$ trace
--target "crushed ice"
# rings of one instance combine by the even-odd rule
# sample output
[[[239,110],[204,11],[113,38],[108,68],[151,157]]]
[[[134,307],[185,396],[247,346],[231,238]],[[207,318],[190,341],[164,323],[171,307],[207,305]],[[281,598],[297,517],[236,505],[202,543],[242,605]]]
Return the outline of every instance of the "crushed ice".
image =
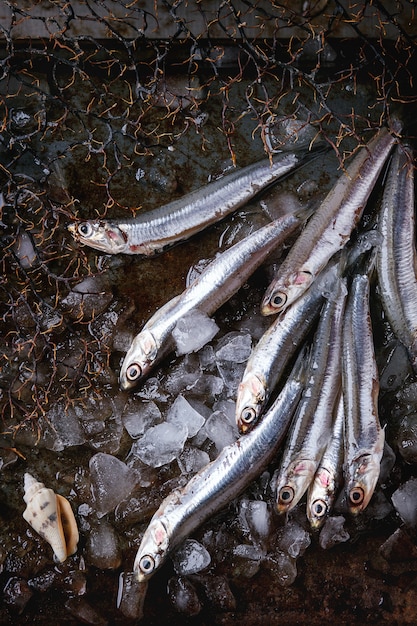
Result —
[[[164,422],[148,429],[144,435],[132,445],[131,453],[136,456],[146,464],[156,468],[169,463],[176,459],[181,452],[188,436],[188,431],[185,425],[172,423],[168,422]]]
[[[188,438],[194,437],[203,425],[205,421],[204,417],[190,405],[190,404],[183,395],[178,395],[174,402],[168,410],[166,417],[167,422],[174,424],[186,426]]]
[[[195,574],[207,568],[211,562],[211,558],[209,553],[204,546],[197,541],[192,539],[186,539],[173,555],[172,559],[175,571],[180,575],[188,575]]]
[[[331,516],[326,521],[320,533],[319,541],[320,545],[323,549],[330,549],[339,543],[348,541],[350,537],[349,533],[345,528],[345,518],[342,516]]]
[[[130,495],[134,488],[137,482],[137,475],[126,464],[112,455],[99,452],[92,457],[89,463],[91,479],[91,485],[92,493],[98,517],[102,517],[116,508],[119,503]]]
[[[219,331],[219,327],[216,322],[204,313],[196,309],[184,315],[177,323],[172,332],[173,337],[176,345],[176,351],[177,355],[181,355],[186,354],[200,350],[206,343],[210,342]]]
[[[417,478],[410,478],[393,493],[391,497],[392,502],[397,512],[406,525],[410,528],[415,528],[417,525]]]

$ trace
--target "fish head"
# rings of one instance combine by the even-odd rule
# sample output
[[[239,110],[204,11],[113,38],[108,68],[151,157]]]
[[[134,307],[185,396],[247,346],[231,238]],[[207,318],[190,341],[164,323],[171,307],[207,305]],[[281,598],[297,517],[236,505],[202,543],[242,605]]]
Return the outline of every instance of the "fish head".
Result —
[[[313,276],[310,271],[302,270],[290,276],[288,280],[280,282],[274,281],[270,284],[265,293],[261,305],[261,312],[263,316],[281,313],[286,309],[306,291],[313,281]]]
[[[127,236],[125,232],[115,224],[109,221],[95,220],[88,220],[69,224],[67,228],[78,242],[105,253],[112,254],[122,253],[126,251],[127,241]]]
[[[334,477],[325,467],[320,467],[316,472],[313,481],[308,488],[307,507],[307,516],[311,526],[315,530],[319,530],[330,511],[334,500],[336,486]]]
[[[258,420],[266,398],[266,385],[255,373],[249,372],[243,378],[238,388],[236,404],[236,423],[241,433],[247,433],[254,427]]]
[[[163,517],[154,516],[146,530],[135,558],[133,569],[137,576],[138,582],[144,582],[150,579],[153,574],[158,570],[165,561],[169,551],[170,543],[170,539],[169,528],[167,524],[167,520]]]
[[[366,453],[353,460],[350,465],[349,477],[347,481],[346,491],[347,495],[348,507],[351,514],[356,515],[366,508],[374,492],[375,488],[380,472],[380,455]]]
[[[126,354],[122,364],[119,379],[120,388],[125,391],[132,389],[146,376],[155,364],[158,354],[158,345],[152,333],[149,330],[145,329],[134,338],[131,346]]]
[[[280,481],[277,485],[277,497],[276,495],[278,513],[285,513],[291,510],[297,504],[304,494],[313,479],[317,465],[314,461],[307,459],[296,459],[289,467]]]

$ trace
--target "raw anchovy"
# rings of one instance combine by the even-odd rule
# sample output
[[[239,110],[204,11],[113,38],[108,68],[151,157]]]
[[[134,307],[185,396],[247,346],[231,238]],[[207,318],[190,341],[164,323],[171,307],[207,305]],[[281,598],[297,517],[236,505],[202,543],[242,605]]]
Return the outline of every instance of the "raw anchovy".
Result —
[[[340,394],[338,403],[336,416],[333,427],[332,434],[315,474],[313,481],[308,488],[307,499],[307,516],[313,529],[319,529],[323,523],[327,515],[330,513],[342,475],[343,455],[344,448],[343,443],[344,415],[343,395]]]
[[[345,279],[339,278],[335,292],[331,294],[325,304],[313,342],[307,376],[306,386],[292,422],[285,447],[276,483],[277,489],[277,509],[280,514],[291,510],[299,501],[312,481],[321,458],[331,435],[335,403],[340,392],[341,380],[341,348],[343,317],[347,292]]]
[[[151,520],[142,540],[134,562],[134,570],[141,582],[148,580],[164,562],[170,552],[201,524],[237,497],[262,471],[274,457],[281,443],[300,397],[304,378],[302,358],[297,361],[292,373],[282,391],[257,428],[223,449],[217,458],[197,473],[184,488],[175,490],[164,500]]]
[[[241,381],[238,388],[236,403],[236,422],[239,429],[242,433],[247,432],[254,427],[267,403],[271,393],[279,381],[286,367],[315,321],[323,304],[323,299],[326,291],[332,289],[337,273],[337,266],[333,264],[323,271],[320,276],[307,292],[289,307],[281,316],[277,317],[253,349],[248,361]]]
[[[239,289],[273,249],[277,248],[292,233],[301,225],[304,211],[281,217],[256,231],[224,252],[211,262],[194,282],[179,295],[170,300],[153,315],[133,341],[124,359],[120,374],[120,385],[122,389],[127,390],[133,387],[168,353],[174,349],[174,341],[171,333],[179,320],[187,313],[196,309],[210,316]]]
[[[385,186],[378,221],[378,230],[382,238],[377,248],[377,268],[381,299],[385,311],[395,333],[408,350],[415,371],[417,371],[417,258],[415,246],[414,185],[413,155],[409,148],[397,147],[390,165],[389,173]]]
[[[266,315],[275,314],[282,311],[305,291],[333,255],[345,245],[362,214],[368,198],[386,160],[396,140],[386,128],[379,130],[372,140],[361,149],[323,201],[297,240],[283,263],[279,268],[276,276],[267,289],[261,305],[262,314]],[[400,132],[400,124],[395,123],[394,132]]]
[[[375,358],[369,304],[370,284],[367,269],[354,275],[347,304],[343,332],[342,381],[345,416],[345,428],[344,439],[345,443],[344,466],[345,481],[349,508],[353,514],[357,514],[367,506],[372,495],[379,476],[381,459],[384,445],[384,431],[380,425],[378,414],[379,379]]]
[[[237,170],[230,174],[167,204],[150,211],[143,212],[134,218],[122,220],[89,220],[70,224],[68,228],[77,241],[108,254],[120,253],[151,256],[180,241],[187,239],[208,226],[219,221],[232,212],[243,206],[260,191],[317,156],[322,150],[318,150],[308,153],[290,152],[281,154],[273,158],[273,162],[267,159]]]

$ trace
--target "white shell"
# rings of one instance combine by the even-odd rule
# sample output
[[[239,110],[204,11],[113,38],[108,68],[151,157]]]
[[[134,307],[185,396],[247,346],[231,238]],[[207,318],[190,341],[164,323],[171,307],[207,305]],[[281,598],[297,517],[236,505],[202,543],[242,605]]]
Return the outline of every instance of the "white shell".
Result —
[[[38,481],[28,473],[24,474],[24,494],[23,498],[27,505],[23,515],[24,519],[29,523],[36,532],[50,544],[54,552],[55,559],[60,562],[65,561],[68,556],[75,553],[79,538],[77,524],[69,502],[62,496],[56,493],[51,489],[46,488],[44,484]]]

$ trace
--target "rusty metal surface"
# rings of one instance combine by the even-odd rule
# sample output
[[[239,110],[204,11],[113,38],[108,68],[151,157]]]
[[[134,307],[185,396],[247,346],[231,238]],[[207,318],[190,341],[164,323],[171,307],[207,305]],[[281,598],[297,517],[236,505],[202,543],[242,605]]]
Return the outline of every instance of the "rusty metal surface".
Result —
[[[269,38],[290,39],[294,37],[308,38],[312,34],[319,36],[323,33],[337,38],[373,37],[396,40],[399,28],[411,36],[416,34],[417,28],[414,3],[410,1],[358,2],[352,0],[286,1],[278,3],[266,0],[226,2],[219,3],[213,0],[190,0],[178,2],[135,2],[108,0],[97,2],[72,1],[66,2],[9,0],[0,5],[0,21],[4,33],[12,30],[14,39],[38,39],[61,36],[74,37],[90,37],[102,39],[117,37],[135,40],[138,36],[150,39],[196,39],[213,38],[218,39]]]
[[[414,2],[395,3],[222,3],[217,13],[213,3],[2,2],[0,6],[0,249],[0,410],[2,420],[0,482],[0,548],[1,624],[16,624],[76,623],[125,624],[127,619],[116,602],[121,578],[130,571],[141,534],[162,497],[182,479],[175,461],[159,470],[136,463],[143,480],[118,508],[98,519],[91,487],[90,459],[100,452],[128,462],[132,441],[122,423],[126,413],[138,411],[152,388],[127,396],[118,390],[117,375],[127,342],[157,308],[183,289],[189,268],[287,207],[319,199],[331,186],[344,163],[376,127],[398,115],[405,121],[407,137],[415,147],[415,87]],[[273,557],[251,577],[232,550],[241,539],[239,500],[194,535],[212,548],[212,570],[190,578],[202,602],[199,616],[182,615],[171,603],[166,584],[176,576],[170,564],[152,580],[144,606],[144,624],[364,623],[413,624],[416,620],[415,590],[417,566],[414,529],[405,529],[392,507],[382,519],[375,508],[358,520],[348,522],[351,540],[324,551],[313,536],[310,548],[297,562],[298,575],[292,586],[285,586]],[[202,185],[236,165],[242,167],[269,153],[265,134],[270,120],[282,116],[309,119],[330,148],[327,156],[291,176],[267,196],[182,245],[152,259],[109,257],[76,245],[65,226],[76,217],[120,217],[151,209]],[[80,550],[65,566],[56,567],[44,543],[28,529],[21,515],[23,474],[29,470],[69,498],[81,527]],[[403,415],[397,392],[413,379],[405,356],[395,352],[376,297],[374,301],[375,330],[383,392],[380,411],[398,459],[380,489],[379,497],[388,501],[393,491],[416,473],[409,446],[407,463],[399,452]],[[269,322],[259,315],[259,303],[272,268],[268,264],[216,315],[221,338],[232,331],[248,330],[256,340]],[[172,357],[159,367],[155,379],[163,398],[158,400],[163,416],[176,396],[172,378],[180,372],[186,382],[197,360]],[[114,560],[101,568],[96,562],[91,537],[107,522],[120,543]],[[270,502],[263,477],[244,496]],[[275,518],[270,541],[270,551],[283,526]],[[234,401],[225,390],[223,398],[204,397],[210,410],[215,400]],[[374,207],[380,189],[375,190],[369,205]],[[218,536],[225,541],[221,550],[215,546]],[[223,597],[214,592],[224,584]],[[412,429],[413,403],[408,414]]]

